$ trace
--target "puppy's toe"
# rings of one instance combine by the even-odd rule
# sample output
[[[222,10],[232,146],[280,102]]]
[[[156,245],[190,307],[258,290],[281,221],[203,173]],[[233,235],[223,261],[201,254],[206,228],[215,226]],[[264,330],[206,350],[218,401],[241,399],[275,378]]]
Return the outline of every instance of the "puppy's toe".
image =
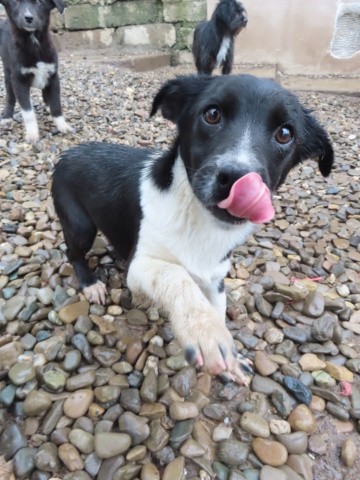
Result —
[[[85,296],[90,303],[102,304],[104,305],[106,301],[106,297],[107,293],[106,287],[104,283],[100,281],[97,282],[97,283],[84,288],[83,292]]]
[[[203,366],[203,358],[201,353],[196,347],[192,346],[190,347],[186,347],[185,350],[185,357],[188,363],[196,368],[199,368]]]
[[[211,334],[205,335],[199,342],[201,351],[204,361],[204,368],[211,374],[218,375],[225,371],[232,371],[235,366],[235,358],[232,352],[232,343],[233,341],[230,332],[221,323],[218,328],[213,329]]]
[[[247,358],[240,354],[238,354],[237,357],[237,363],[240,368],[246,373],[252,375],[254,375],[254,372],[252,368],[251,367],[253,364],[253,362]]]

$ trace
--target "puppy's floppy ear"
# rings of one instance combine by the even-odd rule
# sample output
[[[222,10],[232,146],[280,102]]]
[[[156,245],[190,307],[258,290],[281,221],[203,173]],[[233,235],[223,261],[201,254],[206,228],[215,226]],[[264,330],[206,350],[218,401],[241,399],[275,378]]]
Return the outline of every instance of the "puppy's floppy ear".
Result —
[[[51,3],[53,8],[57,8],[58,10],[61,14],[63,13],[66,6],[65,2],[62,0],[51,0],[50,4]]]
[[[301,160],[305,160],[309,158],[313,159],[318,158],[320,171],[323,176],[326,177],[330,174],[334,161],[334,151],[329,137],[325,130],[320,125],[316,119],[311,114],[311,110],[303,108],[303,110],[305,117],[305,139],[301,156]]]
[[[177,123],[182,113],[197,95],[215,78],[208,75],[190,75],[186,76],[179,76],[174,79],[167,81],[158,92],[154,99],[150,115],[153,116],[160,108],[163,117],[175,123]]]

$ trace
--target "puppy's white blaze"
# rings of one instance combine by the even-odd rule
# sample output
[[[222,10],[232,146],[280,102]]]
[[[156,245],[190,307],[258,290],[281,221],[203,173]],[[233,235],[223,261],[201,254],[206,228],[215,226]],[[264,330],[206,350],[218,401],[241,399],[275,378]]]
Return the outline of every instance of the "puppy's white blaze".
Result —
[[[237,150],[235,153],[235,157],[234,159],[238,164],[247,166],[252,167],[259,165],[259,161],[256,156],[256,154],[252,146],[252,140],[250,127],[248,124],[245,129],[243,134],[240,139],[237,146]]]
[[[253,169],[261,165],[252,146],[252,142],[250,126],[248,124],[244,131],[237,144],[234,148],[226,150],[223,155],[217,156],[216,161],[219,168],[225,164],[236,164]]]
[[[32,109],[27,111],[25,110],[21,110],[22,116],[24,121],[26,134],[26,140],[30,142],[35,141],[39,138],[39,131],[37,122],[35,114],[35,113]]]
[[[238,245],[242,244],[253,230],[254,225],[249,222],[239,225],[234,225],[219,221],[204,207],[194,194],[188,179],[183,161],[179,155],[173,169],[173,181],[169,190],[161,191],[154,184],[146,168],[143,174],[141,185],[141,203],[143,214],[137,247],[135,256],[139,255],[162,260],[173,264],[182,265],[196,281],[200,285],[207,287],[223,278],[229,269],[230,260],[223,261],[229,251]]]
[[[56,127],[60,132],[65,133],[69,133],[73,131],[71,126],[67,123],[64,117],[65,116],[60,116],[56,117],[53,117],[53,120]]]
[[[225,36],[222,41],[219,51],[217,55],[217,60],[216,58],[217,64],[217,68],[221,68],[220,67],[226,58],[230,45],[230,38]]]
[[[56,72],[56,65],[53,63],[37,62],[36,66],[27,68],[28,67],[22,67],[21,70],[22,75],[33,74],[34,76],[32,83],[32,87],[40,89],[44,89],[48,85],[48,81],[51,76]]]

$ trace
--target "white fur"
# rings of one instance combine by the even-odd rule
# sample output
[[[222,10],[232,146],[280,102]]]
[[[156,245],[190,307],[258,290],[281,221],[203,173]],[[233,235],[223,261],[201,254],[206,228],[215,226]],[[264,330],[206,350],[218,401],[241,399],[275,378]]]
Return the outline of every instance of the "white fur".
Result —
[[[220,168],[222,165],[237,164],[241,166],[252,168],[250,170],[256,171],[257,167],[261,167],[261,161],[257,157],[256,152],[253,147],[253,144],[251,136],[251,130],[249,125],[247,125],[244,130],[239,139],[235,148],[227,149],[223,154],[216,157],[216,163]]]
[[[32,87],[40,89],[44,89],[48,84],[49,79],[56,71],[56,65],[53,63],[37,62],[36,66],[27,68],[28,67],[22,67],[21,70],[22,75],[33,74],[34,76],[32,83]]]
[[[174,176],[171,188],[167,191],[161,191],[156,187],[146,171],[144,172],[141,184],[141,203],[143,214],[137,252],[161,258],[167,261],[183,265],[198,283],[205,286],[223,278],[227,272],[231,261],[222,262],[225,256],[236,246],[244,242],[253,229],[253,225],[249,222],[239,225],[234,225],[219,221],[209,212],[195,196],[191,186],[182,160],[179,155],[174,166]]]
[[[228,51],[230,46],[230,38],[225,36],[222,41],[219,51],[217,55],[217,60],[216,58],[217,64],[217,68],[220,68],[222,64],[225,60],[227,56]]]
[[[231,249],[244,242],[255,226],[249,222],[239,225],[231,225],[216,219],[201,203],[195,196],[188,179],[182,159],[178,156],[173,169],[173,181],[169,190],[161,191],[155,186],[147,168],[143,173],[140,193],[143,216],[136,251],[129,268],[127,281],[135,302],[144,304],[151,299],[155,305],[169,312],[175,336],[183,347],[193,347],[195,351],[201,352],[202,360],[209,372],[220,373],[224,368],[224,361],[219,348],[219,341],[227,352],[231,352],[233,340],[225,325],[225,292],[218,293],[219,284],[230,268],[230,259],[223,260]]]
[[[27,143],[34,143],[39,140],[39,131],[37,122],[34,110],[32,109],[27,111],[25,110],[21,110],[21,111],[25,126],[25,133],[26,131],[25,139]]]
[[[54,124],[61,133],[71,133],[73,132],[72,128],[66,121],[64,117],[65,116],[60,116],[56,117],[53,117]]]

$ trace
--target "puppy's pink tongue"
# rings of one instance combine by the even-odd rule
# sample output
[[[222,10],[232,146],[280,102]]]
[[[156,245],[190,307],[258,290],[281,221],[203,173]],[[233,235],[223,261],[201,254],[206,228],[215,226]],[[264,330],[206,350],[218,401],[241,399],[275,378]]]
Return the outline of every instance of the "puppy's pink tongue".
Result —
[[[239,218],[247,218],[253,223],[264,223],[270,221],[276,213],[272,204],[270,191],[257,173],[253,172],[246,175],[235,182],[232,187],[228,198],[218,203],[218,207],[226,210],[232,215]]]

